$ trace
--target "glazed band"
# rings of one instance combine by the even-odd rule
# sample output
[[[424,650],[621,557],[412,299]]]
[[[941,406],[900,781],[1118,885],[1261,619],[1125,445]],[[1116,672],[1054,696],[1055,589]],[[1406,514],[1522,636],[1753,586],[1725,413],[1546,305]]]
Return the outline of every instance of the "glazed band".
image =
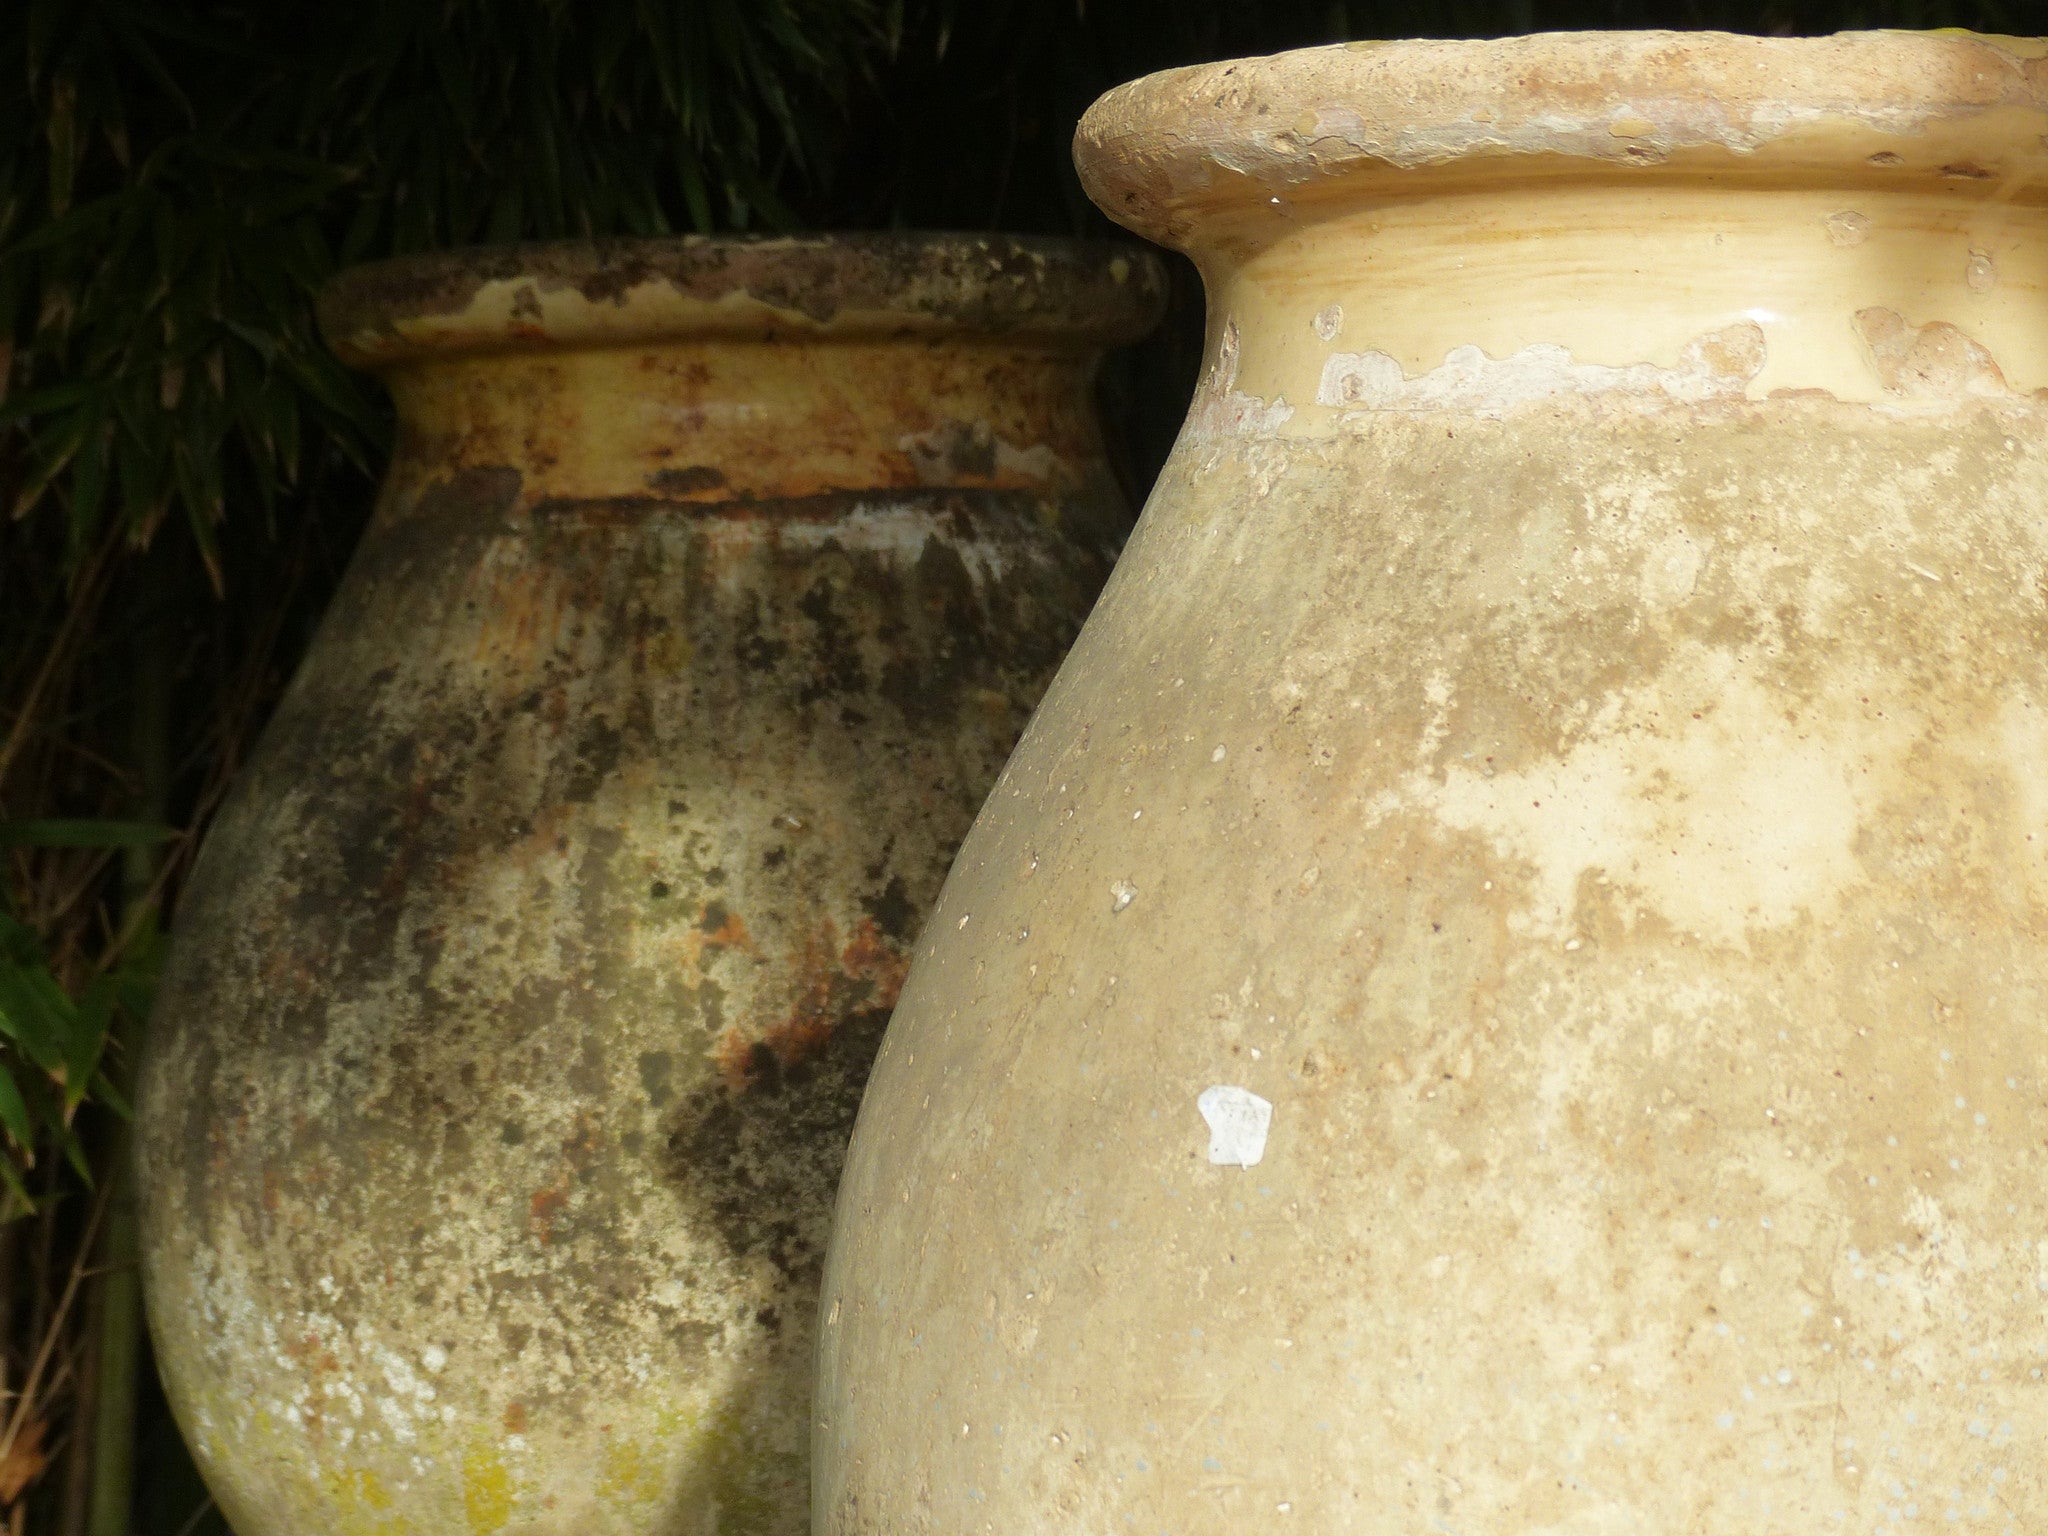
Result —
[[[1133,341],[1156,323],[1164,298],[1159,269],[1119,243],[950,234],[871,234],[758,239],[731,236],[529,244],[400,258],[356,268],[337,279],[320,300],[320,323],[333,349],[352,366],[374,369],[421,356],[549,347],[644,344],[695,338],[877,339],[910,335],[969,335],[1087,350]]]

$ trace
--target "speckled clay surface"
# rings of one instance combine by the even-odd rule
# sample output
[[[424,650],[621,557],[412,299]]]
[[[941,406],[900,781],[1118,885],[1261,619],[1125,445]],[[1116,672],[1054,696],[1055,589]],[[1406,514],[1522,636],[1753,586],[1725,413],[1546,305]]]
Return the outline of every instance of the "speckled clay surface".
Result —
[[[322,315],[342,354],[379,371],[398,403],[402,436],[375,521],[319,636],[206,848],[184,900],[141,1089],[138,1124],[150,1317],[170,1397],[221,1508],[241,1536],[365,1533],[784,1533],[806,1530],[807,1413],[818,1266],[846,1132],[911,942],[959,839],[1102,579],[1123,524],[1092,419],[1088,385],[1099,349],[1140,332],[1157,312],[1159,271],[1135,252],[1047,243],[874,237],[855,241],[689,242],[468,253],[345,276]]]
[[[915,960],[860,1112],[827,1263],[814,1467],[821,1534],[1287,1531],[1476,1536],[1788,1536],[1933,1527],[2033,1536],[2048,1515],[2048,291],[2048,64],[2037,44],[1954,35],[1785,40],[1649,34],[1339,48],[1177,72],[1115,91],[1081,125],[1078,160],[1105,208],[1196,256],[1210,288],[1212,369],[1123,560],[963,848]]]

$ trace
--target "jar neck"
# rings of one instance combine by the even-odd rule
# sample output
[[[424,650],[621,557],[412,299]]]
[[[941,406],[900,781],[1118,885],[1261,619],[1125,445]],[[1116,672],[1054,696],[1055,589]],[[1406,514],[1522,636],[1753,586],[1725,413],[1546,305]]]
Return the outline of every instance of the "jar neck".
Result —
[[[1108,474],[1092,402],[1093,353],[913,339],[808,343],[726,340],[437,358],[392,367],[383,374],[399,416],[399,440],[381,515],[402,516],[421,492],[456,470],[511,468],[521,476],[518,505],[563,501],[759,502],[839,491],[963,487],[1061,491],[1101,482]]]
[[[2034,201],[2045,189],[1988,182],[1967,166],[1950,182],[1889,190],[1878,175],[1834,185],[1770,185],[1651,171],[1469,183],[1369,203],[1275,206],[1204,263],[1211,296],[1211,399],[1227,393],[1272,431],[1314,434],[1370,410],[1453,409],[1495,414],[1545,394],[1640,394],[1651,400],[1762,399],[1785,390],[1920,408],[2048,388],[2048,210]]]

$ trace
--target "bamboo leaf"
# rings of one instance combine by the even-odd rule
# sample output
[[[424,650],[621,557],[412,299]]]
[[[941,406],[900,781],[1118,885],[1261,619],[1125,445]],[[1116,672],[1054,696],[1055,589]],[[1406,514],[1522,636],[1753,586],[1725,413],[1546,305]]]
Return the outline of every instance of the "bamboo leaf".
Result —
[[[36,1142],[36,1125],[30,1114],[28,1106],[4,1061],[0,1061],[0,1124],[16,1147],[32,1154]],[[9,1164],[12,1160],[0,1159],[0,1164]]]
[[[20,1175],[20,1171],[12,1158],[0,1156],[0,1178],[13,1198],[4,1216],[0,1216],[0,1220],[35,1214],[39,1207],[27,1189]]]
[[[55,1131],[61,1151],[72,1170],[87,1189],[95,1187],[93,1171],[85,1156],[83,1145],[68,1126],[59,1126]]]
[[[94,412],[89,402],[80,408],[72,410],[45,434],[40,434],[31,444],[32,469],[24,479],[15,499],[13,515],[19,517],[38,504],[69,466],[89,433]]]
[[[45,818],[0,821],[0,846],[112,849],[153,846],[179,837],[178,829],[154,823],[100,819],[67,819]]]
[[[124,1120],[133,1120],[133,1110],[125,1096],[103,1070],[95,1073],[92,1082],[92,1097]]]
[[[107,487],[111,460],[111,447],[108,426],[101,411],[95,410],[72,467],[68,513],[73,548],[81,549],[90,542],[97,529],[100,506]]]
[[[64,1065],[63,1043],[69,1021],[52,1018],[48,998],[35,983],[37,971],[14,963],[0,963],[0,1033],[15,1042],[35,1065],[47,1073],[58,1073]]]
[[[48,200],[52,216],[60,218],[69,211],[74,179],[79,159],[79,137],[77,131],[77,83],[75,74],[64,70],[53,79],[45,124],[49,147]]]
[[[80,380],[51,386],[21,394],[0,407],[0,426],[5,426],[69,408],[95,395],[100,387],[96,382]]]
[[[80,1001],[65,1052],[64,1075],[64,1109],[67,1116],[87,1097],[106,1045],[113,1016],[120,999],[121,985],[117,977],[103,973],[93,981]]]

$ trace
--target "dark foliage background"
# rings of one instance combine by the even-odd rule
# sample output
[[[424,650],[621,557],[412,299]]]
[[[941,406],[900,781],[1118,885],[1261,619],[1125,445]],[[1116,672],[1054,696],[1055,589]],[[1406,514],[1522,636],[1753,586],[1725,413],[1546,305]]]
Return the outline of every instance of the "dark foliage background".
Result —
[[[319,8],[263,0],[12,0],[0,10],[0,1394],[0,1520],[12,1534],[191,1536],[222,1529],[167,1417],[138,1327],[122,1089],[147,1010],[163,926],[191,851],[306,642],[364,521],[389,425],[381,400],[324,354],[311,327],[310,297],[337,266],[380,256],[487,240],[700,230],[903,226],[1109,233],[1082,195],[1066,155],[1074,120],[1111,84],[1172,64],[1359,37],[1486,36],[1541,29],[1661,26],[1794,34],[1879,26],[2048,32],[2048,0],[868,0],[351,0]],[[1184,267],[1166,326],[1109,371],[1103,404],[1134,491],[1141,495],[1170,441],[1196,370],[1202,298]]]

